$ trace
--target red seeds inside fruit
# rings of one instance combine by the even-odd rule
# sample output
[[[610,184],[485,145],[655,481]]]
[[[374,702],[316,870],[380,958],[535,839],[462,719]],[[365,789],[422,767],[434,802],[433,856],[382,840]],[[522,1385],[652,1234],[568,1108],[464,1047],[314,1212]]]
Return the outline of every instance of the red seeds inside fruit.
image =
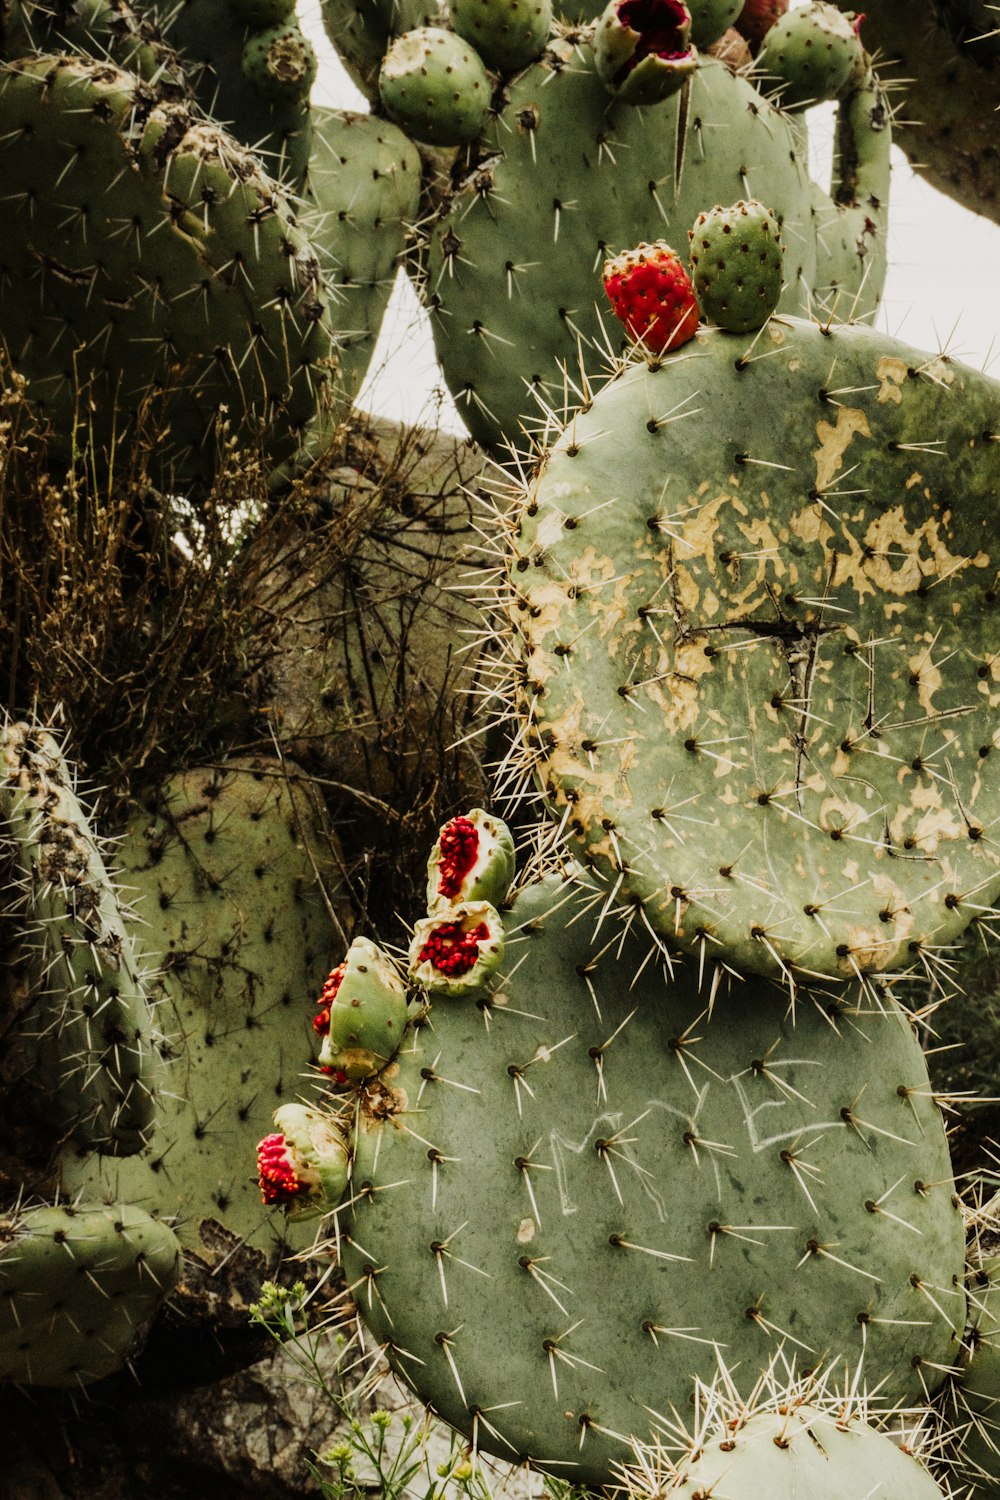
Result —
[[[445,922],[435,929],[423,945],[418,956],[418,963],[430,962],[433,968],[447,977],[461,977],[470,971],[477,961],[479,944],[489,938],[489,930],[486,923],[481,922],[474,928],[466,932],[458,922]]]
[[[330,1010],[345,975],[347,966],[345,961],[331,972],[324,983],[312,1024],[317,1034],[325,1036],[330,1032]]]
[[[640,35],[640,41],[625,71],[631,71],[646,56],[657,56],[668,60],[690,56],[688,41],[690,20],[686,6],[677,0],[622,0],[616,10],[621,24]]]
[[[479,833],[474,824],[465,816],[457,816],[443,828],[439,839],[438,894],[447,899],[452,899],[459,894],[463,882],[475,864],[479,848]]]
[[[297,1176],[291,1162],[285,1138],[282,1134],[273,1134],[264,1138],[258,1145],[257,1154],[258,1175],[262,1199],[265,1205],[284,1204],[292,1202],[303,1191],[303,1185]]]

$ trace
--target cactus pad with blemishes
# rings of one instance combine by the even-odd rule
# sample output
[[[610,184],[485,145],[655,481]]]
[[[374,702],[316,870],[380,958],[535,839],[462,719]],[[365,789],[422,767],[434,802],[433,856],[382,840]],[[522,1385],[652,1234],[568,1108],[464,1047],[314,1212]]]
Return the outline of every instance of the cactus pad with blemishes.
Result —
[[[621,912],[640,904],[647,922],[669,941],[726,958],[744,971],[778,973],[795,966],[836,976],[926,962],[988,908],[1000,889],[997,707],[1000,703],[1000,642],[994,500],[1000,480],[996,381],[859,327],[827,328],[775,319],[754,339],[714,331],[658,365],[633,364],[567,427],[515,518],[508,553],[516,701],[523,720],[527,760],[574,845],[612,889]]]
[[[434,1002],[426,1024],[412,1028],[395,1062],[359,1094],[351,1206],[340,1211],[345,1265],[361,1314],[397,1369],[438,1414],[501,1457],[524,1457],[578,1484],[607,1484],[611,1462],[628,1458],[628,1436],[649,1434],[649,1410],[685,1409],[695,1375],[712,1376],[717,1349],[748,1386],[779,1347],[801,1368],[861,1358],[868,1387],[884,1379],[886,1399],[906,1401],[939,1381],[964,1327],[964,1230],[951,1179],[945,1135],[915,1032],[889,995],[875,1005],[801,994],[793,1013],[781,988],[753,978],[711,995],[693,966],[669,979],[636,936],[592,942],[594,892],[551,877],[520,892],[508,914],[503,971],[480,999]]]

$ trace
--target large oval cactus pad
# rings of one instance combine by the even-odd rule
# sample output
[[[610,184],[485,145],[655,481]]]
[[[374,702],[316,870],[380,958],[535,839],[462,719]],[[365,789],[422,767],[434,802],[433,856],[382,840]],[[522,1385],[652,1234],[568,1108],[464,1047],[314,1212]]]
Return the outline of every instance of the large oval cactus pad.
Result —
[[[1000,685],[995,499],[1000,483],[1000,448],[994,440],[999,384],[973,371],[915,351],[859,326],[831,329],[777,319],[755,339],[712,332],[661,365],[633,364],[568,426],[515,518],[509,556],[517,701],[530,723],[532,767],[583,856],[670,941],[722,955],[742,970],[777,973],[792,965],[832,975],[906,967],[932,946],[949,943],[990,905],[1000,887],[996,730]]]
[[[712,1379],[717,1352],[751,1384],[779,1346],[801,1369],[839,1358],[854,1366],[864,1355],[863,1379],[890,1400],[909,1401],[939,1381],[964,1323],[964,1232],[953,1189],[944,1130],[913,1030],[891,998],[868,1011],[802,998],[792,1015],[780,987],[755,979],[716,996],[710,1018],[695,975],[641,967],[645,946],[635,937],[597,949],[577,891],[553,878],[522,891],[508,917],[505,967],[492,993],[479,1000],[438,1001],[379,1086],[361,1092],[350,1216],[342,1215],[345,1266],[363,1316],[396,1367],[440,1415],[500,1457],[523,1457],[577,1483],[607,1484],[611,1462],[628,1458],[628,1437],[649,1435],[650,1411],[685,1411],[695,1376]]]

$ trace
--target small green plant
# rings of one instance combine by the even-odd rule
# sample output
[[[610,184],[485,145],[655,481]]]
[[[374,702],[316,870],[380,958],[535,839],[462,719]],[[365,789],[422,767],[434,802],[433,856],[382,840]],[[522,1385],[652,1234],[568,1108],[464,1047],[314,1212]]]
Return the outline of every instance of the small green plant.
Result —
[[[352,1324],[353,1304],[342,1298],[333,1315],[316,1319],[305,1282],[299,1281],[290,1288],[266,1280],[257,1301],[250,1306],[251,1322],[273,1336],[308,1383],[324,1393],[342,1419],[342,1431],[331,1445],[317,1454],[309,1472],[319,1485],[324,1500],[356,1500],[376,1494],[383,1500],[496,1500],[505,1495],[532,1496],[536,1500],[581,1500],[582,1492],[565,1481],[487,1462],[457,1433],[441,1425],[427,1411],[370,1409],[388,1369],[382,1360],[376,1366],[362,1345],[360,1329]]]

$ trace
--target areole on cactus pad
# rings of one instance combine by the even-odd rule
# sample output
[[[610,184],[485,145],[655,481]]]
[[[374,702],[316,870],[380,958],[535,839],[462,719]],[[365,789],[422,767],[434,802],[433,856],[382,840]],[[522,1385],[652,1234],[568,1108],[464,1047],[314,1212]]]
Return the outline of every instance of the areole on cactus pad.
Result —
[[[916,965],[988,911],[1000,888],[998,745],[1000,641],[996,612],[1000,563],[993,512],[1000,479],[996,381],[859,327],[825,327],[776,319],[753,339],[712,330],[660,362],[633,364],[572,421],[511,515],[507,540],[513,700],[523,726],[524,761],[574,846],[612,890],[619,911],[641,907],[646,922],[668,942],[717,956],[744,971],[789,975],[795,968],[835,976]]]

